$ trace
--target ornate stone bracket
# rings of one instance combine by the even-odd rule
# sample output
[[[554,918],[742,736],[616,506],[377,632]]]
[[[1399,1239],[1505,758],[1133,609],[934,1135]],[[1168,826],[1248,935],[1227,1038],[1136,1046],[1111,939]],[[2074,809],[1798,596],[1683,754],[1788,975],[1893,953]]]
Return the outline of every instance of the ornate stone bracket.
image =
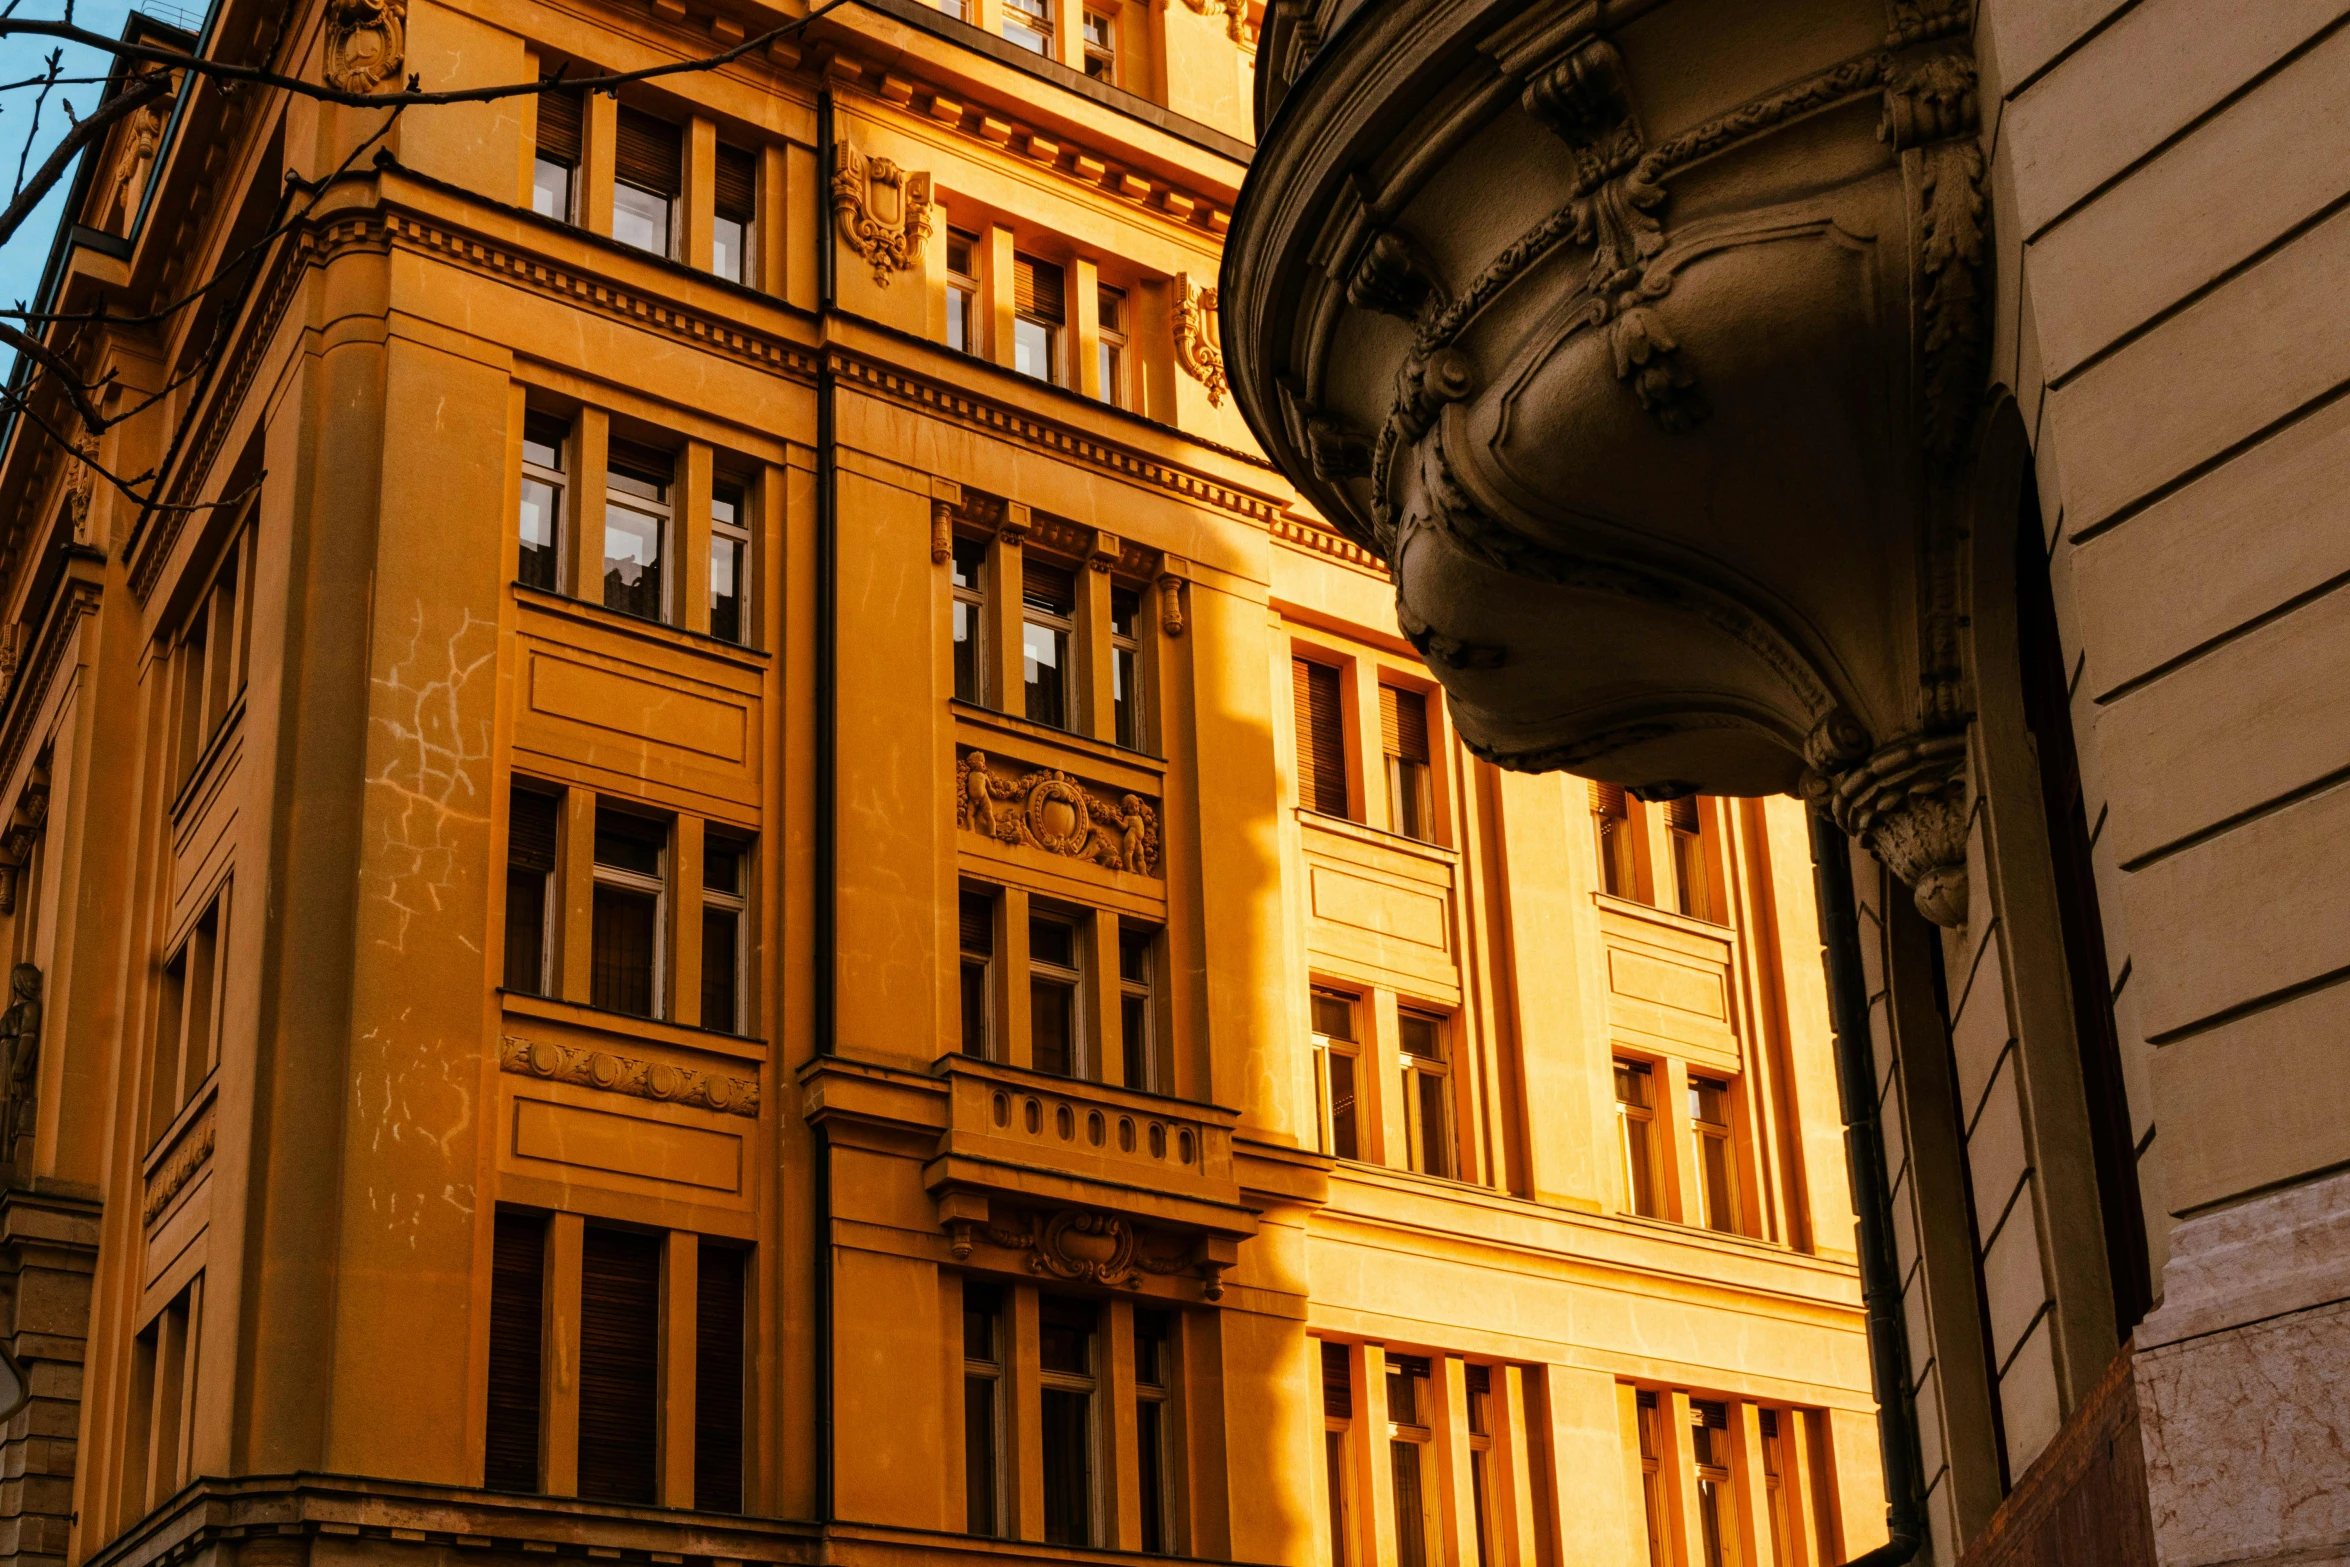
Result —
[[[578,1085],[660,1102],[684,1104],[728,1114],[755,1118],[759,1112],[759,1085],[755,1079],[732,1078],[658,1062],[649,1062],[606,1052],[508,1036],[501,1041],[499,1064],[503,1072]]]
[[[836,147],[831,187],[840,238],[871,266],[876,284],[887,288],[895,272],[910,269],[929,234],[933,202],[930,174],[906,171],[890,159],[862,154],[845,139]]]
[[[1017,1224],[999,1224],[983,1215],[984,1201],[964,1200],[942,1203],[942,1214],[954,1259],[967,1262],[978,1239],[1010,1251],[1027,1253],[1029,1270],[1037,1274],[1113,1288],[1133,1288],[1144,1275],[1175,1276],[1194,1271],[1202,1280],[1203,1298],[1211,1302],[1222,1299],[1222,1275],[1234,1260],[1205,1245],[1188,1254],[1153,1254],[1142,1249],[1139,1229],[1122,1217],[1080,1208],[1060,1208],[1041,1220],[1034,1211],[1017,1210]]]
[[[1955,929],[1964,926],[1970,908],[1966,858],[1968,826],[1965,736],[1913,736],[1880,749],[1861,764],[1829,780],[1812,779],[1808,792],[1826,795],[1835,821],[1911,889],[1918,910],[1940,927]]]
[[[324,77],[329,86],[345,92],[366,94],[382,83],[396,79],[405,66],[405,29],[408,0],[330,0],[326,18]]]
[[[946,564],[952,557],[952,529],[954,513],[963,503],[962,485],[957,481],[934,477],[931,481],[931,559],[936,564]]]
[[[1187,273],[1178,273],[1176,280],[1176,313],[1173,330],[1175,357],[1182,369],[1205,387],[1211,406],[1220,406],[1229,388],[1214,318],[1218,310],[1217,288],[1195,284]]]
[[[958,759],[955,779],[958,826],[1000,843],[1020,844],[1135,875],[1158,875],[1160,834],[1156,813],[1137,794],[1125,793],[1114,803],[1058,769],[1035,770],[1010,780],[992,772],[986,753],[970,749]]]

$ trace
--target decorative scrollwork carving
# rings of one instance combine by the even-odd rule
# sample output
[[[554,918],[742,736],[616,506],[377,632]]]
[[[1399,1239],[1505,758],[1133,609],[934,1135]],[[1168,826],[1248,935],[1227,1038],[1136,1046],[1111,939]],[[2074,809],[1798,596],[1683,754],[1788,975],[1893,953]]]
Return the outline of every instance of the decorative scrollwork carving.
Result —
[[[1175,356],[1182,369],[1205,387],[1211,406],[1220,406],[1229,388],[1214,318],[1218,310],[1218,292],[1214,286],[1195,285],[1187,273],[1176,275],[1176,314],[1173,331]]]
[[[876,284],[887,288],[895,272],[910,269],[929,234],[933,202],[931,175],[904,170],[889,158],[865,155],[844,139],[836,148],[831,186],[837,227],[841,239],[871,266]]]
[[[1987,338],[1981,275],[1987,248],[1982,152],[1977,140],[1976,72],[1971,58],[1943,54],[1920,63],[1888,83],[1879,136],[1905,153],[1916,148],[1912,245],[1920,281],[1915,326],[1920,353],[1926,448],[1930,456],[1947,462],[1964,450],[1977,408]]]
[[[649,1062],[608,1052],[507,1036],[501,1042],[499,1065],[504,1072],[585,1086],[660,1102],[686,1104],[723,1113],[755,1118],[759,1112],[759,1085],[756,1080],[726,1077],[660,1062]]]
[[[1159,1256],[1142,1251],[1139,1229],[1123,1217],[1080,1208],[1062,1208],[1041,1220],[1031,1210],[1018,1210],[1016,1224],[963,1220],[949,1220],[957,1260],[967,1259],[974,1237],[1006,1249],[1027,1253],[1031,1272],[1121,1289],[1139,1284],[1142,1273],[1171,1277],[1194,1269],[1194,1259],[1182,1254]],[[1220,1299],[1220,1263],[1201,1265],[1207,1300]]]
[[[1033,771],[1011,780],[992,772],[986,753],[972,749],[958,759],[956,773],[957,825],[998,842],[1024,845],[1131,874],[1157,875],[1159,867],[1159,822],[1151,806],[1131,792],[1113,802],[1057,768]]]
[[[405,66],[405,30],[408,0],[330,0],[326,15],[324,76],[328,85],[344,92],[364,94],[397,77]]]
[[[153,1224],[179,1194],[208,1163],[216,1146],[216,1116],[213,1107],[207,1107],[192,1126],[187,1128],[174,1148],[149,1181],[142,1211],[142,1224]]]
[[[1912,736],[1887,746],[1832,780],[1814,775],[1806,780],[1806,792],[1816,798],[1825,794],[1835,821],[1911,889],[1918,911],[1939,926],[1955,929],[1965,925],[1969,902],[1966,854],[1968,828],[1965,736]]]

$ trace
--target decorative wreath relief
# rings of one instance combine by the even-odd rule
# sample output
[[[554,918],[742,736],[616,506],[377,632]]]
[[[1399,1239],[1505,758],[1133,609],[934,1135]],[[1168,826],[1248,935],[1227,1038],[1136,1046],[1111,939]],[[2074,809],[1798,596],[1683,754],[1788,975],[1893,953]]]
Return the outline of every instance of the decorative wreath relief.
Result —
[[[1041,1220],[1033,1210],[1016,1210],[1017,1224],[1003,1225],[963,1219],[950,1222],[952,1249],[957,1260],[968,1260],[975,1237],[1012,1251],[1028,1253],[1028,1266],[1033,1273],[1118,1288],[1139,1285],[1142,1273],[1169,1276],[1195,1271],[1193,1260],[1183,1254],[1155,1255],[1142,1249],[1139,1230],[1123,1217],[1066,1207]],[[1221,1298],[1221,1264],[1196,1264],[1207,1300]]]
[[[1213,286],[1195,286],[1187,273],[1178,273],[1174,341],[1177,361],[1184,371],[1203,384],[1212,406],[1219,406],[1228,389],[1216,318],[1218,310],[1218,290]]]
[[[929,233],[932,205],[931,175],[903,170],[889,158],[865,156],[844,140],[836,147],[832,189],[837,227],[841,238],[871,265],[877,285],[888,287],[892,273],[910,269]]]
[[[329,85],[346,93],[368,93],[381,83],[395,79],[404,67],[407,0],[330,0],[326,20],[325,79]]]
[[[967,751],[956,763],[957,825],[999,842],[1025,845],[1137,875],[1157,875],[1159,866],[1159,826],[1154,810],[1137,795],[1125,793],[1114,803],[1060,770],[1038,770],[1010,780],[994,774],[983,751]]]

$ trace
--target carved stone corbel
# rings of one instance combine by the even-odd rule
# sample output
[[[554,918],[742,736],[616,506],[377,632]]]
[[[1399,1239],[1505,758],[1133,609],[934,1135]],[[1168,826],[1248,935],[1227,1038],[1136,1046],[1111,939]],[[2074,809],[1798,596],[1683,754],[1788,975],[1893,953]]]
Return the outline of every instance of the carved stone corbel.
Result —
[[[865,155],[844,139],[836,148],[831,187],[838,235],[871,266],[876,284],[887,288],[894,273],[911,269],[929,234],[933,202],[931,175],[907,171],[888,158]]]
[[[344,92],[364,94],[397,77],[405,66],[405,30],[408,0],[331,0],[326,13],[324,77],[328,85]]]
[[[1173,557],[1167,557],[1157,583],[1160,596],[1160,629],[1168,637],[1178,637],[1184,634],[1185,626],[1182,593],[1183,562]]]
[[[1175,294],[1176,312],[1173,330],[1175,356],[1182,369],[1205,387],[1211,406],[1220,406],[1228,388],[1215,317],[1219,307],[1217,288],[1195,284],[1187,273],[1177,273]]]
[[[1911,889],[1919,912],[1938,926],[1954,930],[1965,925],[1970,902],[1966,862],[1968,823],[1965,736],[1913,736],[1884,747],[1828,784],[1833,819]]]
[[[962,488],[959,482],[935,477],[931,481],[931,531],[930,552],[934,564],[944,564],[952,557],[952,524],[954,511],[962,505]]]
[[[1088,565],[1093,571],[1106,574],[1114,570],[1121,556],[1122,545],[1118,535],[1097,528],[1087,558]]]
[[[998,538],[1005,544],[1022,544],[1033,530],[1033,515],[1030,507],[1024,503],[1007,500],[1003,502]]]

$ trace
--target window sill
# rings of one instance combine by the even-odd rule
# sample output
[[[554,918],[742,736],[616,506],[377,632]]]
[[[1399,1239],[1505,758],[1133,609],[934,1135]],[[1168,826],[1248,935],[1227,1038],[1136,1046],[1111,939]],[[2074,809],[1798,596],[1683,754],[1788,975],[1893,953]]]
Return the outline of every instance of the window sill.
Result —
[[[1112,764],[1138,768],[1163,777],[1168,765],[1165,758],[1074,732],[1060,729],[955,698],[949,698],[950,710],[958,720],[989,728],[1038,743],[1064,747]]]
[[[222,758],[240,735],[249,686],[240,686],[202,747],[188,777],[175,793],[167,814],[176,835],[191,812],[193,802],[209,791],[218,774],[226,773]]]
[[[1719,940],[1730,939],[1735,936],[1735,927],[1687,915],[1617,895],[1594,890],[1592,897],[1597,907],[1644,921],[1650,921]]]
[[[1449,866],[1458,866],[1461,852],[1443,844],[1415,838],[1298,805],[1295,809],[1300,824],[1400,852],[1434,860]]]
[[[718,658],[750,670],[762,670],[773,660],[769,652],[616,610],[516,581],[511,585],[518,603],[542,612],[655,644]]]
[[[498,993],[502,1010],[507,1017],[529,1017],[617,1037],[759,1061],[767,1059],[769,1051],[766,1039],[722,1032],[593,1007],[587,1004],[502,989]]]
[[[216,1095],[219,1071],[216,1064],[185,1105],[176,1112],[168,1126],[151,1144],[142,1157],[142,1178],[151,1181],[159,1167],[181,1140],[188,1129],[210,1106]]]

